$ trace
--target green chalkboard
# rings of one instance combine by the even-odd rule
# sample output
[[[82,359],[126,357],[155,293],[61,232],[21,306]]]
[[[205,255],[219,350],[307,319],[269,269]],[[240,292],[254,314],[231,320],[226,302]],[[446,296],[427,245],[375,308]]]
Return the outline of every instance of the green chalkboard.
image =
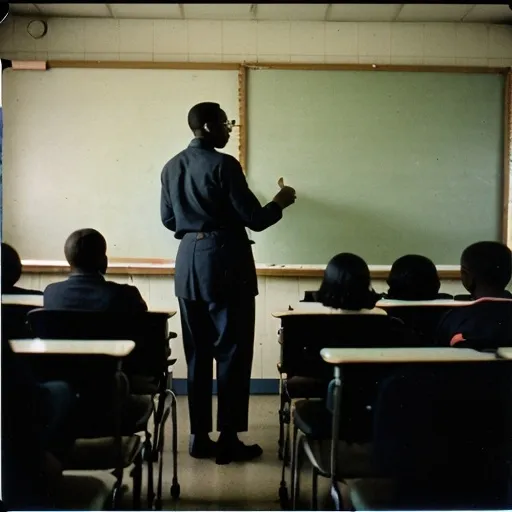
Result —
[[[298,202],[287,210],[281,223],[261,233],[253,233],[255,258],[258,263],[293,264],[323,264],[337,252],[348,251],[361,255],[371,264],[389,264],[405,253],[420,253],[429,257],[437,264],[457,264],[462,250],[472,242],[484,239],[499,240],[501,226],[504,123],[504,76],[492,74],[368,71],[256,70],[248,71],[248,141],[247,168],[249,184],[262,201],[271,199],[280,176],[297,190]]]

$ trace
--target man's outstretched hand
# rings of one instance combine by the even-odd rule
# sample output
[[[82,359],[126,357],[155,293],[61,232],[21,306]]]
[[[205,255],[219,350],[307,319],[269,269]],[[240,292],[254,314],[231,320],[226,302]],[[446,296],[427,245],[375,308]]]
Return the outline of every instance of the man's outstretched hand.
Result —
[[[296,198],[296,192],[294,188],[284,185],[284,180],[281,176],[277,182],[279,187],[280,187],[280,191],[276,195],[272,201],[275,202],[283,209],[284,209],[291,205],[295,202]]]

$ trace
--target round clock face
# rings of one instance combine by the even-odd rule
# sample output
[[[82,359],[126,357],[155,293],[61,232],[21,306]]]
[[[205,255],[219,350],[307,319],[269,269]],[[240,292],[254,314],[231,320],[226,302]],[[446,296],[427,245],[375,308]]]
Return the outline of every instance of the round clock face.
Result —
[[[47,25],[45,21],[39,20],[32,20],[27,27],[27,31],[32,38],[36,39],[40,39],[46,34],[47,30]]]

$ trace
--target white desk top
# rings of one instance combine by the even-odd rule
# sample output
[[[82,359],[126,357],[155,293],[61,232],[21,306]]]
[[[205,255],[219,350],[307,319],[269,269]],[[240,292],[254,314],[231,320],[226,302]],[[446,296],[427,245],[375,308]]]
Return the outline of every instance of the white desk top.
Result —
[[[430,362],[455,362],[488,361],[496,360],[496,356],[491,353],[482,353],[471,349],[467,349],[444,347],[423,347],[419,348],[325,348],[321,350],[321,356],[327,363],[336,365],[347,363],[405,363],[409,362],[413,363]],[[511,353],[512,358],[512,348]]]
[[[21,305],[41,307],[43,306],[43,295],[36,295],[14,294],[10,295],[2,294],[2,304],[13,305]]]
[[[512,347],[502,347],[497,350],[497,355],[502,358],[505,359],[512,359]]]
[[[381,299],[377,304],[378,307],[394,307],[398,306],[402,307],[413,306],[420,306],[425,307],[429,306],[448,307],[453,307],[466,306],[474,303],[471,301],[459,301],[443,299],[439,299],[428,301],[408,301],[385,299]]]
[[[90,355],[104,355],[116,357],[124,357],[128,355],[133,351],[135,344],[133,341],[125,340],[46,340],[37,339],[25,339],[11,340],[10,344],[13,351],[19,354],[35,354]]]
[[[288,316],[315,315],[349,315],[353,314],[362,315],[388,315],[383,309],[375,308],[372,310],[350,311],[346,310],[339,310],[326,307],[319,303],[298,303],[300,304],[291,306],[294,310],[281,311],[272,313],[272,316],[276,318],[280,318]]]
[[[456,301],[443,299],[428,301],[403,301],[383,299],[376,303],[376,307],[372,313],[368,309],[358,314],[386,314],[381,308],[386,307],[409,307],[413,306],[432,307],[459,307],[471,305],[474,302],[466,301]],[[276,318],[281,318],[287,316],[314,314],[324,314],[328,315],[345,314],[349,314],[352,312],[342,311],[326,307],[319,303],[311,302],[302,302],[291,306],[293,310],[273,312],[272,316]]]

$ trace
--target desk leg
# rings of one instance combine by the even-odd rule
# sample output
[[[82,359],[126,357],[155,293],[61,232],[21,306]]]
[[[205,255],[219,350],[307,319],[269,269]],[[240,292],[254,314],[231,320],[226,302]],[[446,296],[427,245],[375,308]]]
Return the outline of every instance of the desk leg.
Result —
[[[334,369],[334,389],[333,393],[334,403],[334,407],[332,421],[332,434],[330,460],[331,476],[331,488],[330,492],[335,506],[335,510],[342,510],[342,498],[337,479],[337,460],[339,436],[341,407],[342,383],[341,367],[337,366]]]

